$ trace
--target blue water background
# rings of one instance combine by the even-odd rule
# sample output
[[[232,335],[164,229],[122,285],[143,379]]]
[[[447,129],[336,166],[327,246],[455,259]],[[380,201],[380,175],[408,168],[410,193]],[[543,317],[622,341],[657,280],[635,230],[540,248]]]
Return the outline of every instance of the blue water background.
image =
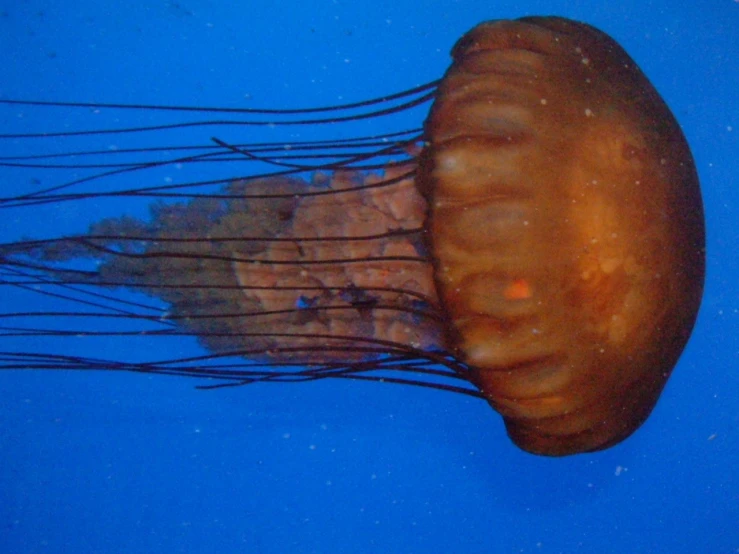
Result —
[[[157,552],[324,553],[723,553],[739,552],[739,193],[739,3],[732,1],[418,1],[225,1],[191,0],[147,2],[1,0],[0,5],[0,97],[74,101],[267,107],[319,106],[364,99],[428,82],[442,75],[449,63],[448,51],[458,36],[483,19],[555,14],[586,21],[612,34],[638,62],[675,112],[692,147],[703,186],[708,228],[708,277],[705,297],[695,333],[650,420],[631,439],[605,452],[562,459],[541,458],[522,453],[507,440],[500,418],[483,402],[439,392],[377,384],[338,382],[196,391],[188,379],[119,374],[0,372],[0,554]],[[111,213],[141,213],[123,203],[103,202],[1,213],[2,240],[84,231],[88,223]],[[90,112],[1,107],[0,132],[75,129],[97,122]],[[136,359],[138,347],[91,339],[89,356]],[[26,190],[28,173],[5,171],[0,187],[4,197]],[[171,357],[201,352],[194,341],[181,340],[150,345]],[[100,124],[147,123],[150,114],[101,114]],[[364,122],[361,133],[383,132],[383,120]],[[400,127],[421,124],[422,113],[395,120]],[[14,302],[5,287],[0,302]],[[238,140],[236,129],[220,138]],[[296,130],[294,136],[308,138],[309,130]]]

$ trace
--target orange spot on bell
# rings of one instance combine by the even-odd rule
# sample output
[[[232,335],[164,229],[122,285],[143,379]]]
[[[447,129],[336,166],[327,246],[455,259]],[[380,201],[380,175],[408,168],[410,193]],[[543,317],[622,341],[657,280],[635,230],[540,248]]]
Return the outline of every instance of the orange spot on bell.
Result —
[[[531,285],[524,279],[515,279],[504,289],[504,297],[509,300],[521,300],[530,298],[532,295]]]

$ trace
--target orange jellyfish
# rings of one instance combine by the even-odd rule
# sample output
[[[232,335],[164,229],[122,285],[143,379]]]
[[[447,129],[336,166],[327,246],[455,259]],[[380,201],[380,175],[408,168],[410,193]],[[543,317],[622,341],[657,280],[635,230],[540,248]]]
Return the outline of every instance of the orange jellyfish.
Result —
[[[704,223],[698,179],[687,143],[669,109],[630,57],[610,37],[587,25],[555,17],[529,17],[518,20],[485,22],[464,35],[452,50],[453,64],[440,82],[395,96],[402,104],[372,113],[386,113],[434,99],[422,134],[341,143],[369,149],[342,155],[306,180],[298,176],[311,167],[260,145],[235,145],[214,137],[218,156],[277,164],[281,170],[257,178],[233,179],[219,192],[193,195],[162,186],[116,192],[121,195],[196,196],[187,202],[155,205],[150,220],[126,217],[100,221],[84,235],[18,241],[0,246],[2,266],[15,285],[44,283],[137,290],[165,302],[167,313],[126,310],[96,314],[100,317],[165,326],[150,333],[195,335],[210,353],[199,358],[175,359],[160,353],[137,363],[62,355],[3,352],[2,368],[105,369],[219,378],[217,386],[339,378],[377,380],[438,388],[484,397],[503,417],[510,437],[520,448],[537,454],[559,456],[603,449],[622,441],[637,429],[650,414],[691,333],[701,299],[704,275]],[[90,197],[56,188],[4,200],[5,206],[18,208]],[[15,327],[3,336],[59,334],[39,326]],[[76,313],[3,313],[3,319],[69,317]],[[306,116],[299,124],[324,121]]]

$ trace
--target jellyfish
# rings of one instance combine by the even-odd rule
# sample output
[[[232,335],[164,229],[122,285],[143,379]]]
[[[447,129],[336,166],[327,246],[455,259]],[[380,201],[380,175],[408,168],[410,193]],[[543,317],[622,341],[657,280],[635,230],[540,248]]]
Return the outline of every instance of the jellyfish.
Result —
[[[100,360],[77,355],[6,351],[1,354],[0,368],[106,370],[212,378],[203,388],[336,379],[355,379],[429,387],[482,398],[501,414],[512,442],[532,454],[559,456],[603,450],[629,437],[647,419],[690,336],[702,297],[705,248],[703,213],[698,180],[689,147],[672,113],[635,63],[612,38],[588,25],[553,16],[484,22],[465,34],[452,49],[453,63],[440,81],[379,99],[325,109],[244,111],[252,116],[283,118],[286,125],[334,125],[357,119],[383,116],[432,102],[423,129],[345,140],[281,144],[238,144],[213,135],[207,151],[185,152],[171,160],[109,166],[92,180],[123,174],[132,179],[159,165],[212,161],[268,164],[274,169],[262,174],[97,192],[76,192],[84,178],[2,200],[8,211],[91,198],[142,196],[169,200],[153,204],[149,216],[101,219],[85,233],[48,238],[30,238],[0,245],[4,287],[55,288],[89,307],[78,312],[4,312],[2,338],[59,336],[52,319],[95,316],[106,328],[65,331],[76,336],[155,334],[196,336],[208,354],[184,359],[153,352],[144,361]],[[143,293],[166,307],[111,304],[120,288]],[[143,133],[163,126],[43,134],[62,139],[89,133]],[[28,165],[58,161],[5,156],[5,163]],[[162,107],[74,104],[102,109],[158,109]],[[27,133],[2,139],[38,140]],[[96,152],[71,152],[76,158]]]

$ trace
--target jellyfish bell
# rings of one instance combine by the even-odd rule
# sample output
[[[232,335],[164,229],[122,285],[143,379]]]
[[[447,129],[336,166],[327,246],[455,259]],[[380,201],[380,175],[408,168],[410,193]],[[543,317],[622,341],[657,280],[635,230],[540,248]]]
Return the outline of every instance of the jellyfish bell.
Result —
[[[11,242],[0,247],[5,272],[20,272],[9,285],[19,286],[23,279],[49,279],[67,286],[127,287],[160,299],[169,309],[161,320],[171,334],[194,334],[211,353],[198,359],[153,361],[137,364],[16,353],[4,356],[4,367],[49,367],[94,368],[215,377],[238,384],[341,378],[380,380],[431,387],[484,397],[503,417],[512,441],[529,452],[556,456],[604,449],[624,439],[640,426],[652,410],[690,335],[702,295],[705,243],[701,197],[692,157],[677,122],[651,84],[617,43],[592,27],[558,17],[485,22],[462,37],[452,51],[453,62],[442,81],[388,98],[351,106],[374,111],[327,116],[308,109],[287,124],[333,123],[389,114],[433,100],[422,134],[406,133],[379,144],[375,136],[342,143],[335,161],[309,165],[309,143],[277,156],[270,146],[238,145],[214,138],[216,160],[271,162],[282,170],[253,179],[228,179],[223,189],[155,208],[149,220],[120,218],[99,222],[83,235]],[[76,200],[65,186],[5,200],[6,207],[28,208],[40,203]],[[149,187],[116,193],[170,196],[177,188]],[[99,264],[91,270],[63,266],[84,257]],[[43,334],[43,328],[15,328],[4,336]],[[317,167],[322,171],[309,181],[297,176]],[[224,362],[235,356],[251,360],[236,366]],[[339,148],[339,143],[321,143],[324,152]],[[478,391],[437,378],[474,384]],[[139,173],[151,163],[120,170]]]
[[[589,26],[557,18],[526,18],[522,20],[484,23],[466,34],[453,49],[454,63],[440,83],[436,101],[426,122],[427,148],[421,158],[419,183],[429,199],[428,219],[438,295],[451,320],[452,349],[470,366],[473,380],[504,418],[513,441],[528,450],[552,454],[608,447],[631,434],[650,413],[692,330],[702,293],[705,243],[700,188],[690,152],[674,116],[636,65],[612,39]]]

